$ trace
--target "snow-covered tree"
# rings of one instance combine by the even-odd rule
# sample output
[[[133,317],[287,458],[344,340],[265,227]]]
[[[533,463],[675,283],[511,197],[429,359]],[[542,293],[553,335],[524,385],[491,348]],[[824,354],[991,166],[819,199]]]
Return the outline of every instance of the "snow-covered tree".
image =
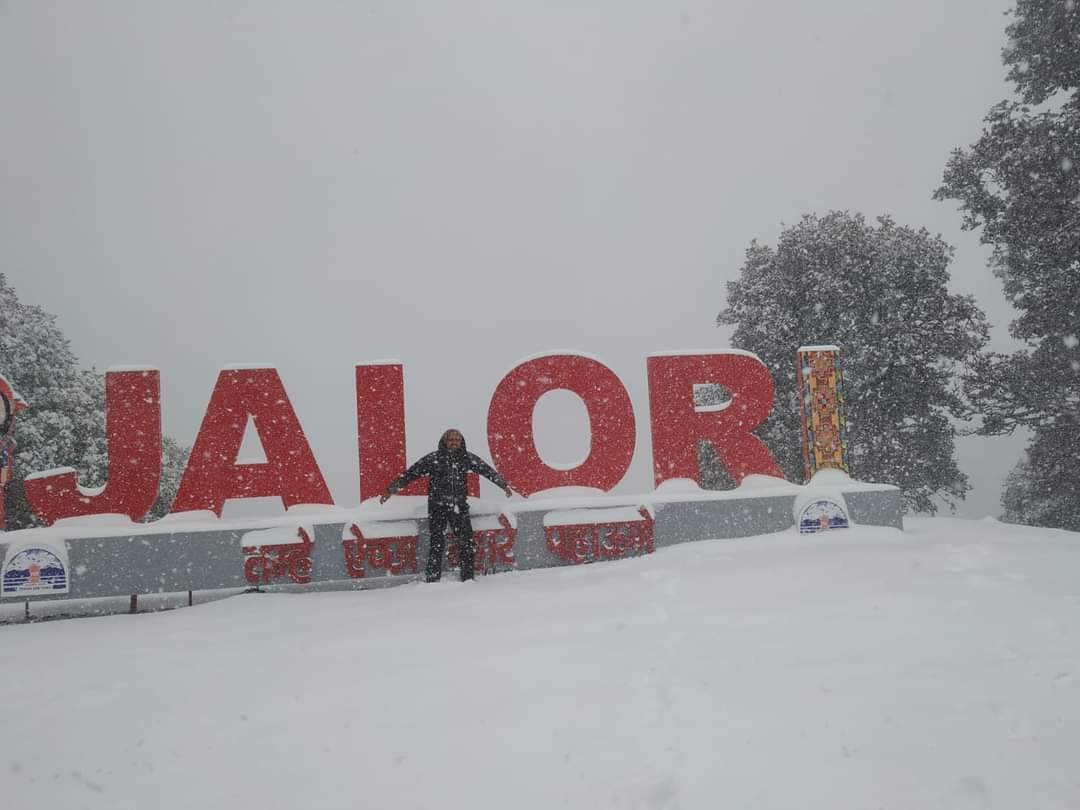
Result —
[[[16,432],[18,447],[16,458],[16,476],[8,487],[6,501],[8,530],[38,525],[25,497],[21,480],[27,473],[62,466],[71,466],[79,470],[79,483],[84,486],[97,486],[105,483],[108,462],[104,412],[105,396],[104,376],[92,371],[81,369],[67,339],[56,324],[56,318],[39,307],[22,303],[4,275],[0,272],[0,370],[30,406],[19,414]],[[174,495],[188,452],[167,437],[163,441],[163,462],[162,481],[157,501],[147,517],[153,519],[166,513]]]
[[[1077,469],[1076,454],[1076,435],[1080,430],[1080,421],[1075,418],[1062,418],[1037,430],[1027,451],[1006,479],[1002,499],[1003,521],[1033,525],[1072,528],[1080,527],[1080,499],[1075,495],[1080,489],[1080,474]]]
[[[1043,482],[1051,500],[1080,492],[1080,326],[1080,4],[1074,0],[1019,0],[1006,30],[1009,40],[1002,56],[1020,98],[1000,102],[988,111],[981,136],[971,147],[954,151],[946,166],[943,185],[934,193],[937,198],[959,200],[967,229],[982,228],[981,241],[994,247],[990,264],[1019,315],[1011,325],[1011,334],[1028,345],[1026,349],[1010,355],[990,354],[980,368],[970,391],[986,414],[982,432],[990,435],[1012,432],[1018,425],[1032,428],[1032,442],[1025,460],[1007,482],[1004,498],[1008,518],[1025,514],[1027,522],[1080,530],[1080,511],[1060,508],[1017,510],[1017,502],[1032,502],[1023,488],[1033,481]]]
[[[986,319],[971,297],[952,294],[947,291],[952,247],[923,229],[903,228],[884,215],[873,226],[857,213],[833,212],[823,216],[809,215],[782,232],[776,248],[752,242],[738,280],[727,283],[728,305],[717,322],[735,325],[733,345],[756,353],[771,370],[777,392],[774,412],[759,431],[789,480],[803,480],[799,407],[795,354],[801,345],[836,344],[843,350],[851,474],[862,480],[899,484],[910,509],[934,513],[938,498],[951,505],[970,488],[955,459],[956,419],[969,416],[970,408],[961,391],[960,377],[987,341]]]

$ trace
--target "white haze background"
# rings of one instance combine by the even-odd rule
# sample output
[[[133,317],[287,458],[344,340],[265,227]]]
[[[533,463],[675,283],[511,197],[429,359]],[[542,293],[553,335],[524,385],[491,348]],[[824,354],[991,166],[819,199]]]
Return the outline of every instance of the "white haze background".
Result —
[[[23,299],[54,313],[86,365],[152,363],[162,370],[165,430],[184,444],[193,441],[220,366],[264,360],[277,365],[336,500],[345,506],[357,502],[353,363],[391,357],[405,361],[410,459],[432,448],[444,427],[457,425],[482,455],[488,399],[502,375],[526,355],[563,347],[597,355],[623,379],[635,405],[639,439],[635,462],[621,490],[651,487],[644,357],[662,349],[727,347],[730,332],[713,324],[752,237],[771,243],[805,212],[847,209],[928,228],[957,246],[953,290],[975,294],[995,325],[994,347],[1007,349],[1009,312],[974,234],[960,232],[955,206],[930,201],[950,149],[975,140],[986,108],[1009,93],[1000,59],[1009,0],[960,0],[679,3],[506,4],[491,1],[467,3],[0,3],[0,266]],[[960,514],[997,514],[1001,482],[1023,445],[1015,439],[962,441],[962,463],[977,488]],[[539,449],[551,461],[573,461],[588,452],[585,410],[566,392],[545,396],[537,410]]]

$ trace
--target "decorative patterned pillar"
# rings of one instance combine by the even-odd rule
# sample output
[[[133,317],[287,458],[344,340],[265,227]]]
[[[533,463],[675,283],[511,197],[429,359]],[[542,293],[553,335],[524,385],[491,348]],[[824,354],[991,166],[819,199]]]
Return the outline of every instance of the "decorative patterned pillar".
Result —
[[[805,478],[808,482],[819,469],[832,468],[848,473],[846,425],[844,415],[843,369],[840,349],[835,346],[804,346],[797,349],[797,367],[800,390],[800,404]]]
[[[13,389],[4,376],[0,374],[0,533],[6,529],[5,499],[7,487],[13,476],[15,451],[14,430],[17,412],[27,405]]]

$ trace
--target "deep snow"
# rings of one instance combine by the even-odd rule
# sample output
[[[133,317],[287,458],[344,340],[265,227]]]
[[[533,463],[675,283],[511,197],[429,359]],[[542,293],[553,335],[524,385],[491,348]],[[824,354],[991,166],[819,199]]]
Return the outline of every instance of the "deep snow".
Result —
[[[913,519],[905,532],[865,527],[808,537],[789,532],[741,540],[718,540],[665,548],[646,558],[363,592],[244,595],[188,609],[0,627],[5,704],[0,735],[0,806],[7,808],[430,808],[935,808],[1080,808],[1080,535],[979,521]]]

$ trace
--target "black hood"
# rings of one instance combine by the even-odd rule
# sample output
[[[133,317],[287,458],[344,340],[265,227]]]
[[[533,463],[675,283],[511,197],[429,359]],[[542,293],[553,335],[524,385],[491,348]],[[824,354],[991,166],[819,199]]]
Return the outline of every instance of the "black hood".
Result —
[[[464,436],[459,430],[453,429],[447,429],[442,435],[438,443],[438,448],[439,452],[448,453],[450,452],[446,444],[447,437],[449,433],[455,432],[462,436],[462,441],[459,449],[458,454],[463,454],[468,450],[465,441]]]

